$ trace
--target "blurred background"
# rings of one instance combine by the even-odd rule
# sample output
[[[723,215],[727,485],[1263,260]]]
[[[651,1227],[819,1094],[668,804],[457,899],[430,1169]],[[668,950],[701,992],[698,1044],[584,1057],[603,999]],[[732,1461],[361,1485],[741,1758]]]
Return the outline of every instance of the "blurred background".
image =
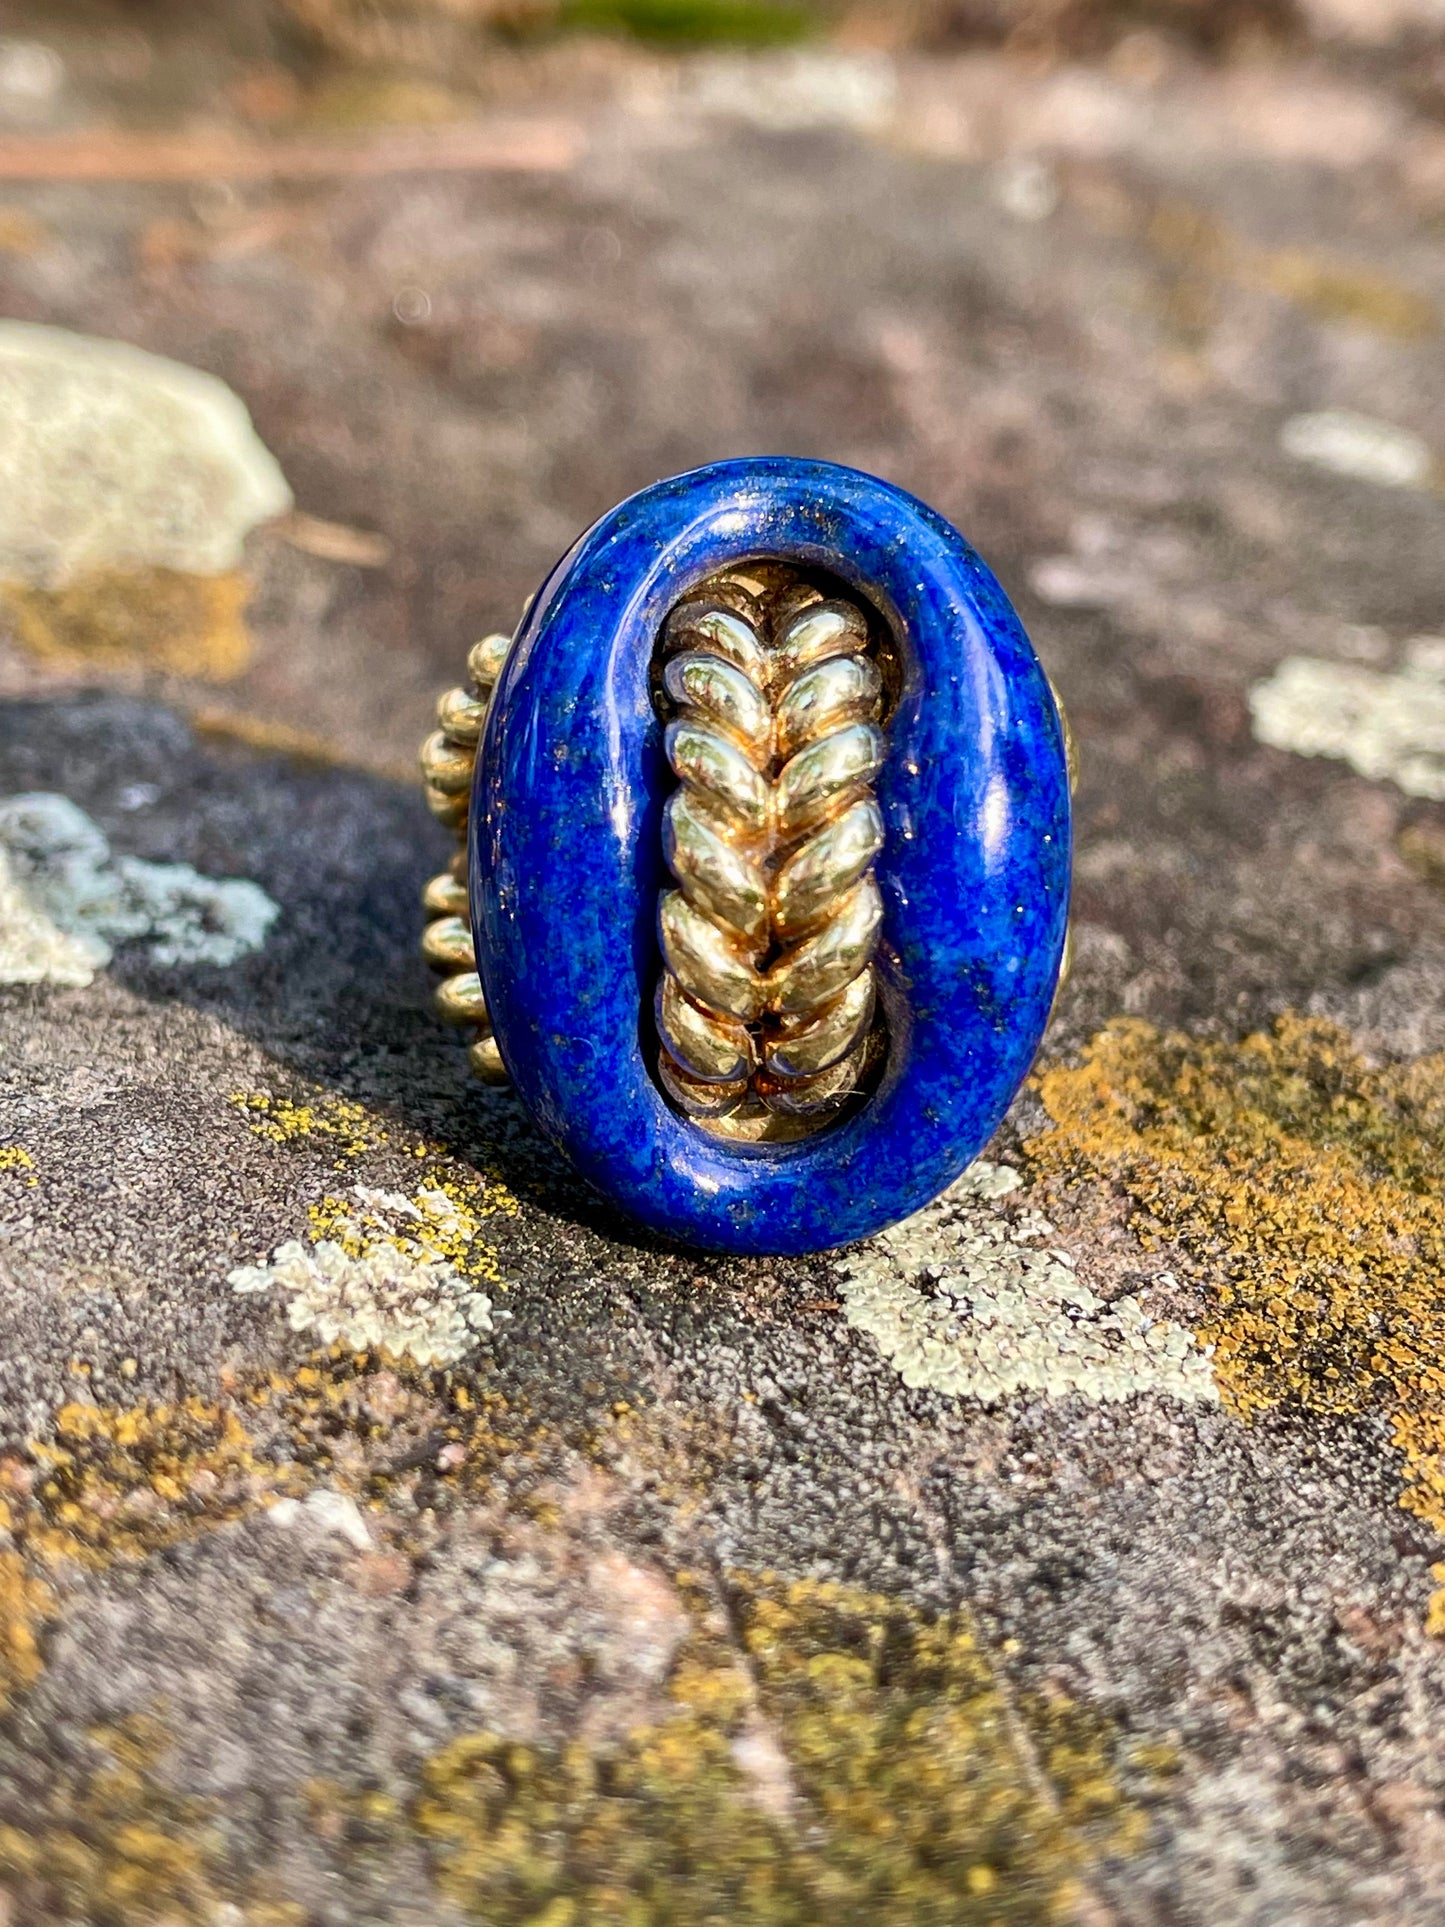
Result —
[[[962,527],[1003,578],[1069,701],[1086,747],[1080,886],[1085,923],[1147,956],[1134,1006],[1219,1018],[1220,979],[1176,928],[1210,918],[1209,891],[1296,811],[1315,916],[1333,850],[1348,901],[1380,851],[1445,876],[1445,652],[1441,631],[1445,140],[1445,0],[211,0],[7,0],[0,55],[0,694],[26,696],[101,685],[162,696],[212,738],[411,778],[414,745],[474,636],[514,621],[526,592],[590,519],[653,478],[723,455],[765,451],[822,456],[872,469],[927,498]],[[1232,904],[1231,1000],[1290,993],[1270,906]],[[1344,759],[1393,789],[1321,789],[1298,755]],[[1395,940],[1339,926],[1341,954]],[[128,343],[183,367],[127,359],[102,343]],[[1327,917],[1299,989],[1319,980]]]

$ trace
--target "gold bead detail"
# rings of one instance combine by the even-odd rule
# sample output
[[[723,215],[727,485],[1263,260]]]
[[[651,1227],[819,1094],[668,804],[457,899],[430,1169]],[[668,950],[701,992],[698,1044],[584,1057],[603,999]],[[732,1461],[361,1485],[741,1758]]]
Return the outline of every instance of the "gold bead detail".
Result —
[[[475,762],[474,748],[459,746],[449,741],[443,731],[437,730],[423,742],[420,756],[423,778],[429,786],[445,794],[464,794],[470,790]]]
[[[468,674],[474,689],[480,697],[489,692],[499,675],[511,646],[512,638],[501,633],[492,633],[473,645],[468,655]]]
[[[476,1039],[468,1049],[468,1061],[471,1069],[481,1082],[492,1087],[500,1087],[509,1084],[509,1077],[494,1038],[489,1035]]]
[[[487,709],[487,702],[465,689],[455,688],[446,692],[438,701],[437,715],[440,731],[447,741],[455,744],[474,747],[479,741]]]
[[[474,970],[446,976],[438,985],[434,994],[435,1005],[442,1020],[450,1025],[490,1027],[484,995],[479,975]]]
[[[424,791],[427,805],[432,815],[446,826],[464,832],[469,813],[469,795],[465,792],[454,794],[440,790],[428,783]]]
[[[431,879],[425,887],[423,894],[423,906],[429,917],[459,917],[465,919],[469,910],[467,885],[450,870]]]
[[[442,976],[433,997],[442,1021],[473,1034],[468,1056],[472,1069],[485,1083],[503,1085],[508,1081],[491,1033],[469,922],[468,825],[470,797],[491,691],[510,647],[511,638],[494,633],[474,645],[468,656],[469,687],[456,687],[442,694],[437,707],[438,728],[422,744],[421,763],[428,806],[435,818],[457,833],[458,847],[446,871],[428,881],[423,892],[423,906],[429,920],[420,944],[425,961]]]
[[[471,931],[460,917],[442,917],[431,922],[423,933],[422,953],[425,960],[435,968],[449,972],[475,971],[475,950]]]

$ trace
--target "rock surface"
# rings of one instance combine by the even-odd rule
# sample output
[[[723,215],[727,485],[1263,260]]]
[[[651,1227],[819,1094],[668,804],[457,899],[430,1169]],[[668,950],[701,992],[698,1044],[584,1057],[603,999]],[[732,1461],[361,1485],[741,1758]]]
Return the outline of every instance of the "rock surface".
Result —
[[[1431,1927],[1445,1904],[1445,1388],[1444,812],[1435,785],[1403,780],[1437,709],[1445,524],[1436,471],[1384,477],[1304,458],[1285,425],[1340,410],[1445,449],[1442,137],[1400,71],[1303,52],[1213,69],[1135,49],[1110,65],[1040,68],[990,53],[892,62],[885,87],[839,84],[847,113],[802,115],[807,54],[765,71],[767,113],[742,119],[737,67],[590,54],[504,68],[500,113],[570,118],[576,167],[459,169],[434,126],[436,164],[195,188],[138,119],[106,134],[103,178],[24,178],[0,146],[0,300],[7,313],[137,343],[216,373],[243,398],[307,514],[250,539],[244,651],[208,652],[210,578],[142,579],[119,648],[114,604],[4,602],[0,796],[63,795],[126,862],[245,882],[279,908],[257,947],[200,957],[120,934],[90,979],[0,990],[0,1911],[29,1922],[381,1923],[842,1922]],[[408,769],[431,699],[587,522],[632,487],[697,461],[764,448],[858,463],[906,484],[959,522],[1002,576],[1067,700],[1081,744],[1076,970],[1033,1084],[957,1195],[876,1244],[800,1262],[701,1258],[634,1233],[580,1186],[505,1095],[470,1088],[415,957],[419,885],[448,854]],[[124,82],[124,40],[59,44],[66,74],[33,147]]]

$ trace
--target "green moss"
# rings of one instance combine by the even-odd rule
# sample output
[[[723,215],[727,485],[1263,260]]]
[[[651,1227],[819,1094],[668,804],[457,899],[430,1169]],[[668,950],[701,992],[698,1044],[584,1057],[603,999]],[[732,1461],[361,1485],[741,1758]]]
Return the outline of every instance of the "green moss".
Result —
[[[782,44],[803,38],[819,26],[817,10],[796,0],[562,0],[560,23],[569,28],[606,32],[626,32],[640,38],[677,44]]]
[[[836,1586],[764,1580],[736,1587],[734,1640],[700,1629],[672,1676],[675,1714],[610,1750],[522,1745],[485,1732],[456,1740],[429,1761],[412,1820],[430,1850],[437,1887],[468,1918],[503,1927],[808,1927],[826,1918],[834,1927],[1022,1927],[1075,1916],[1094,1860],[1138,1846],[1143,1825],[1122,1796],[1103,1724],[1066,1699],[1011,1701],[966,1617],[930,1622],[900,1604]]]

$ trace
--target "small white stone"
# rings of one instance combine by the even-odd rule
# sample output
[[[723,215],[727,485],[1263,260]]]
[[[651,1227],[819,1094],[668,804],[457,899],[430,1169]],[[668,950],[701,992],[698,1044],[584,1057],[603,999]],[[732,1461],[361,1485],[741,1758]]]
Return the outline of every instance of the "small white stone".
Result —
[[[1428,482],[1434,465],[1430,447],[1414,432],[1350,410],[1332,409],[1294,416],[1284,424],[1279,438],[1282,449],[1294,458],[1330,472],[1387,487],[1420,487]]]
[[[1056,555],[1038,559],[1029,569],[1029,585],[1041,599],[1056,607],[1087,609],[1107,608],[1124,600],[1136,585],[1131,577],[1106,562],[1095,562],[1068,555]]]
[[[59,54],[43,42],[18,38],[0,39],[0,95],[9,104],[23,108],[45,106],[54,99],[64,81],[64,65]]]
[[[371,1550],[372,1540],[356,1502],[348,1496],[325,1487],[312,1491],[305,1499],[302,1509],[307,1518],[319,1531],[342,1538],[356,1550],[364,1552]]]
[[[40,325],[0,320],[0,578],[55,588],[87,573],[154,566],[212,575],[238,566],[249,529],[291,508],[292,494],[274,458],[257,437],[244,404],[222,381],[207,373],[123,344]]]
[[[999,205],[1016,219],[1029,223],[1042,222],[1054,213],[1059,205],[1060,193],[1057,175],[1047,161],[1038,155],[1019,154],[1000,162],[994,173],[994,193]]]

